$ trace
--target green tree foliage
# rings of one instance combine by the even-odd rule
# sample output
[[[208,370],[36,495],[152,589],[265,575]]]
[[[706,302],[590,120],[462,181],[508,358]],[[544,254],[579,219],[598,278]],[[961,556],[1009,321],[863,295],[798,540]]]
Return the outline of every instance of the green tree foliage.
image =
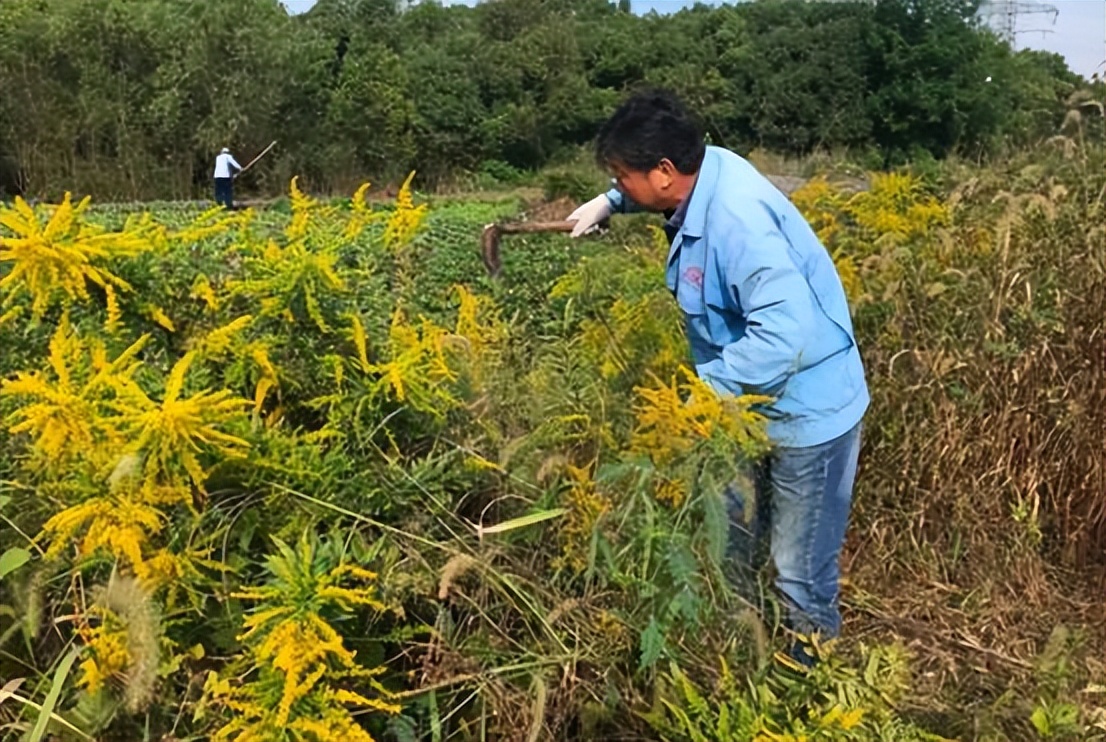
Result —
[[[276,138],[282,147],[245,180],[245,186],[275,192],[295,173],[319,188],[341,188],[367,174],[397,179],[414,167],[427,184],[498,161],[523,170],[542,166],[563,151],[586,143],[625,90],[644,83],[670,85],[700,109],[714,140],[739,149],[759,147],[791,153],[848,148],[879,150],[889,162],[923,151],[940,158],[955,151],[978,156],[1057,134],[1072,94],[1085,84],[1054,54],[1012,51],[979,23],[976,0],[899,0],[828,2],[765,0],[718,6],[699,5],[671,15],[633,15],[628,4],[600,0],[489,0],[473,7],[374,0],[321,0],[309,13],[290,17],[276,0],[3,0],[0,14],[0,190],[52,196],[67,188],[105,198],[169,198],[206,191],[212,155],[224,144],[246,157]]]

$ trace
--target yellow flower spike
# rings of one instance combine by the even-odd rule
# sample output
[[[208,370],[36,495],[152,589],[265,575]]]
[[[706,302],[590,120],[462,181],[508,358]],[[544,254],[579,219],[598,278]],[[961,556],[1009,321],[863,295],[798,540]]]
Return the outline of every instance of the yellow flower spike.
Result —
[[[0,291],[7,294],[7,303],[24,293],[31,297],[32,315],[40,318],[49,307],[60,301],[63,306],[90,298],[87,286],[90,282],[106,290],[109,285],[119,290],[130,290],[130,285],[102,267],[102,263],[121,257],[129,257],[149,249],[149,229],[146,225],[129,226],[120,232],[108,232],[102,227],[85,222],[82,217],[89,204],[87,196],[74,208],[70,194],[66,194],[62,203],[45,209],[49,214],[45,224],[41,224],[34,210],[21,198],[17,198],[13,208],[0,205],[0,224],[15,236],[7,236],[0,232],[0,263],[10,263],[8,274],[0,282]]]
[[[289,614],[293,609],[289,606],[280,606],[252,614],[244,619],[243,625],[247,630],[236,638],[240,641],[246,641],[265,626],[270,620]],[[231,597],[246,597],[246,594],[240,593],[234,593]]]
[[[3,313],[0,317],[0,326],[2,326],[8,322],[16,318],[22,314],[24,310],[23,306],[16,305]]]
[[[365,569],[350,563],[344,563],[335,568],[331,573],[331,578],[336,578],[347,575],[357,579],[370,582],[378,579],[378,573]]]
[[[113,334],[117,331],[122,315],[115,288],[110,284],[104,287],[106,300],[107,318],[104,325],[106,333]]]
[[[29,237],[34,236],[38,233],[38,223],[33,211],[20,196],[16,196],[14,203],[15,209],[0,208],[0,226],[5,227],[15,234]]]
[[[494,471],[505,474],[505,470],[498,464],[489,460],[478,454],[471,454],[465,457],[465,465],[469,468],[475,471]]]
[[[248,314],[239,317],[226,324],[211,331],[196,344],[197,350],[201,355],[210,356],[217,356],[227,351],[235,340],[236,336],[248,327],[253,322],[253,316]]]
[[[582,572],[587,567],[592,535],[601,518],[612,509],[612,505],[608,497],[599,491],[598,487],[587,470],[567,464],[565,470],[572,483],[562,502],[568,511],[560,531],[562,546],[562,553],[556,560],[556,565],[567,567],[578,573]]]
[[[839,721],[840,727],[845,730],[850,730],[858,725],[862,720],[865,713],[863,708],[855,708],[842,715]]]
[[[245,600],[252,600],[261,601],[279,598],[281,594],[278,588],[270,586],[252,588],[231,593],[229,597]]]
[[[190,293],[190,298],[200,299],[213,311],[218,309],[219,305],[218,299],[206,275],[200,273],[194,281],[191,288]]]
[[[316,204],[315,200],[302,192],[298,186],[298,175],[291,180],[289,190],[291,203],[292,217],[285,233],[289,239],[295,239],[301,237],[306,233],[310,211]]]
[[[680,374],[685,380],[681,383],[674,378],[670,383],[651,388],[637,387],[635,391],[641,401],[635,405],[636,424],[631,445],[633,449],[647,454],[659,465],[664,465],[689,452],[697,443],[707,440],[717,431],[721,431],[752,454],[767,450],[766,418],[752,408],[758,405],[770,403],[773,398],[754,395],[723,399],[686,367],[680,367]],[[682,400],[681,394],[686,395],[687,401]]]
[[[355,692],[343,689],[338,689],[330,693],[331,699],[337,703],[352,704],[384,711],[391,714],[399,713],[402,709],[399,705],[383,702],[378,699],[371,699]]]
[[[323,599],[332,600],[344,606],[365,605],[372,607],[383,612],[386,608],[383,603],[372,597],[364,594],[360,591],[336,586],[328,586],[319,590],[318,596]]]
[[[409,244],[420,228],[428,209],[426,203],[415,207],[411,189],[411,184],[415,175],[415,171],[411,171],[403,183],[396,197],[395,208],[385,227],[383,239],[386,245],[394,251],[398,251]]]
[[[327,286],[330,288],[341,291],[346,289],[346,281],[336,272],[335,267],[338,261],[338,254],[330,253],[312,255],[310,263],[324,280]]]
[[[849,255],[838,252],[834,256],[834,263],[839,275],[848,300],[851,306],[856,304],[861,298],[863,294],[863,284],[856,263]]]
[[[131,450],[145,454],[148,481],[171,479],[183,469],[196,485],[202,489],[206,475],[196,454],[206,449],[225,457],[240,457],[249,446],[247,442],[218,429],[243,412],[250,402],[233,396],[229,390],[202,391],[184,399],[180,398],[186,373],[197,353],[192,350],[176,362],[170,373],[161,404],[155,403],[135,384],[127,388],[126,402],[117,404],[121,426],[132,435]]]
[[[356,348],[359,362],[363,371],[367,371],[371,365],[368,358],[367,347],[368,347],[367,340],[364,328],[359,316],[355,314],[350,315],[351,325],[351,336]]]
[[[149,337],[143,336],[109,364],[102,346],[94,343],[85,344],[71,328],[67,315],[63,315],[49,344],[47,363],[54,379],[44,372],[18,372],[15,378],[0,382],[0,395],[27,399],[9,418],[9,432],[14,434],[29,433],[35,437],[33,448],[48,464],[55,465],[90,450],[109,451],[109,445],[119,438],[118,421],[107,414],[110,404],[108,400],[115,390],[132,383],[131,377],[140,364],[132,360]]]
[[[133,660],[128,652],[125,629],[117,625],[118,621],[109,621],[105,611],[98,611],[104,619],[103,623],[87,630],[86,645],[92,654],[79,665],[81,673],[78,683],[91,693],[96,693],[112,678],[121,676]]]
[[[281,248],[274,240],[270,239],[263,254],[263,261],[270,263],[276,263],[280,261],[284,254]]]
[[[351,198],[351,209],[356,212],[365,208],[366,204],[365,196],[371,186],[371,182],[367,181],[360,185]]]
[[[277,710],[276,724],[281,727],[287,724],[292,705],[301,698],[305,697],[312,690],[328,669],[325,665],[320,665],[304,676],[302,680],[297,681],[297,672],[289,670],[283,692]]]
[[[312,224],[322,219],[327,219],[334,216],[334,208],[320,204],[317,200],[302,191],[299,186],[299,176],[294,176],[290,183],[289,190],[292,215],[288,226],[285,230],[285,235],[289,241],[301,240],[312,235]]]
[[[373,739],[357,724],[349,708],[395,714],[400,707],[390,702],[389,693],[374,678],[386,669],[361,667],[341,636],[319,612],[325,609],[349,611],[354,605],[366,605],[380,611],[386,607],[375,598],[374,573],[351,563],[336,563],[335,551],[321,551],[312,537],[294,549],[278,542],[278,553],[269,559],[270,582],[233,595],[259,604],[244,619],[241,640],[245,642],[255,672],[242,685],[210,675],[205,684],[205,695],[222,703],[234,715],[212,738],[230,740],[283,738],[287,729],[322,742],[362,742]],[[358,681],[356,692],[338,684]],[[370,689],[380,694],[380,698],[366,694]]]
[[[334,207],[323,206],[300,190],[296,178],[290,186],[293,214],[281,245],[276,239],[268,239],[264,245],[247,243],[243,277],[225,282],[225,286],[231,296],[242,296],[259,305],[261,315],[283,317],[290,325],[309,318],[323,332],[330,332],[330,318],[326,315],[327,299],[332,293],[346,291],[348,283],[340,262],[340,250],[350,241],[342,236],[342,224],[335,218]]]
[[[269,357],[269,349],[261,342],[249,344],[247,349],[253,362],[261,369],[261,376],[258,380],[258,384],[253,393],[253,412],[260,412],[265,400],[272,390],[280,387],[280,380],[276,374],[276,370]]]
[[[163,229],[159,240],[165,244],[174,243],[182,245],[191,245],[226,233],[233,229],[245,227],[251,220],[254,213],[249,209],[228,214],[221,206],[216,206],[201,213],[188,225],[177,231],[167,231]]]
[[[46,555],[51,558],[59,555],[75,541],[80,558],[89,558],[102,551],[131,566],[135,574],[144,582],[157,580],[159,574],[168,566],[164,558],[153,561],[146,559],[145,552],[152,538],[161,532],[164,515],[151,503],[145,501],[140,491],[131,490],[122,494],[98,497],[67,508],[52,516],[43,526],[38,538],[51,541]],[[77,537],[83,529],[85,535]]]
[[[149,310],[150,318],[159,325],[170,332],[175,332],[175,325],[160,307],[153,307]]]
[[[663,479],[655,486],[655,496],[658,501],[666,502],[676,509],[685,501],[687,494],[687,490],[683,482],[676,480]]]
[[[416,410],[438,417],[444,416],[445,411],[461,403],[443,384],[456,380],[457,375],[450,366],[445,354],[446,330],[423,318],[417,327],[409,324],[401,307],[397,306],[393,313],[387,346],[388,359],[379,363],[358,364],[361,371],[376,378],[370,385],[370,396],[391,398]]]
[[[316,295],[310,286],[305,286],[303,290],[303,294],[308,315],[311,318],[322,333],[326,334],[330,332],[330,328],[324,317]]]
[[[191,364],[195,359],[195,352],[189,352],[180,358],[174,365],[167,380],[164,393],[164,403],[168,404],[176,401],[183,387],[184,377]]]
[[[486,355],[489,350],[503,342],[507,335],[506,328],[493,301],[489,298],[475,295],[464,286],[459,284],[454,286],[459,302],[455,334],[465,341],[475,364],[474,371],[480,370],[478,364]]]
[[[350,216],[342,235],[344,240],[354,240],[359,236],[366,226],[382,219],[383,215],[372,211],[365,197],[371,183],[365,182],[356,190],[351,199]]]

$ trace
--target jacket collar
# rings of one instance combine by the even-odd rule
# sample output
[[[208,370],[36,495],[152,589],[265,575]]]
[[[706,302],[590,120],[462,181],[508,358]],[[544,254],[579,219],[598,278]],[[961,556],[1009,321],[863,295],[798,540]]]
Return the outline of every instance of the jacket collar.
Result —
[[[681,253],[685,238],[692,240],[702,237],[705,231],[707,212],[720,171],[720,157],[715,147],[707,147],[706,152],[692,191],[688,198],[682,223],[671,242],[667,263],[670,267]]]
[[[719,173],[720,165],[720,158],[716,148],[708,146],[693,189],[690,195],[680,232],[683,236],[692,237],[702,237],[705,231],[707,211]]]

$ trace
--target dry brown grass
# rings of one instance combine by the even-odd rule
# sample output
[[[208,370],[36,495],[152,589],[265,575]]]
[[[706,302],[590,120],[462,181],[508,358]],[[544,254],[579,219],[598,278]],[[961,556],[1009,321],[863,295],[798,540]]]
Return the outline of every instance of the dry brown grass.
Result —
[[[962,719],[984,717],[1007,689],[1033,690],[1033,663],[1055,625],[1066,625],[1084,631],[1086,658],[1101,657],[1106,646],[1106,440],[1106,181],[1100,151],[1095,162],[1060,157],[1046,165],[1018,167],[969,182],[957,195],[958,215],[946,238],[956,251],[949,265],[912,264],[888,312],[859,321],[874,396],[845,571],[853,583],[846,589],[852,635],[901,635],[916,652],[918,692],[932,712],[945,704]],[[929,288],[936,279],[948,281],[948,289],[934,296]],[[980,228],[991,238],[980,247]],[[960,734],[982,734],[966,727]]]

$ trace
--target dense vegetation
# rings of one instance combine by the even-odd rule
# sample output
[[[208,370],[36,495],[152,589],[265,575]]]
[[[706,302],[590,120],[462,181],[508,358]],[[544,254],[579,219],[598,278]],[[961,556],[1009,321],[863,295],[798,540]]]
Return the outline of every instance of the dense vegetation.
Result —
[[[2,0],[0,15],[0,192],[59,198],[65,188],[104,200],[189,197],[208,190],[212,156],[225,144],[246,157],[276,139],[281,146],[242,186],[277,195],[296,174],[318,191],[350,191],[366,176],[397,181],[414,168],[423,186],[474,174],[510,181],[519,171],[547,164],[588,140],[626,87],[645,81],[673,86],[702,111],[714,140],[743,152],[757,147],[793,153],[850,148],[874,166],[958,152],[972,157],[1050,136],[1068,115],[1092,99],[1058,56],[1028,51],[1015,53],[977,22],[976,0],[893,0],[845,2],[768,1],[688,10],[669,16],[638,16],[607,0],[495,0],[474,8],[383,0],[322,0],[307,14],[290,18],[275,0]]]
[[[162,207],[148,213],[96,212],[74,203],[0,209],[3,448],[0,547],[0,678],[0,732],[17,739],[424,740],[652,739],[677,741],[1106,740],[1102,661],[1103,462],[1106,156],[1064,137],[995,169],[871,174],[869,189],[853,196],[818,178],[793,195],[832,251],[848,287],[874,394],[845,569],[846,639],[810,674],[780,660],[771,599],[751,610],[727,586],[719,489],[765,443],[750,399],[719,400],[685,370],[686,346],[662,280],[665,245],[653,217],[626,218],[601,239],[511,238],[501,280],[484,276],[476,238],[482,224],[519,209],[517,200],[417,203],[405,187],[394,205],[316,201],[293,185],[287,208],[229,213]]]
[[[426,742],[644,739],[671,742],[915,742],[940,740],[1106,742],[1106,450],[1106,337],[1106,141],[1101,86],[1078,81],[1055,55],[1011,51],[978,25],[969,0],[808,3],[776,0],[641,18],[605,0],[497,0],[472,9],[374,0],[322,0],[310,14],[291,18],[272,0],[0,0],[0,578],[0,740]],[[712,140],[815,177],[791,195],[831,251],[848,292],[872,390],[852,526],[843,560],[844,639],[819,649],[824,661],[811,673],[787,663],[771,594],[750,606],[729,585],[720,489],[767,446],[754,399],[718,399],[687,370],[687,347],[663,280],[664,240],[657,216],[624,217],[594,238],[505,237],[501,276],[484,274],[478,236],[485,223],[571,203],[603,186],[602,173],[572,164],[624,90],[644,80],[674,86],[703,112]],[[227,142],[245,157],[277,138],[282,144],[242,185],[284,199],[234,213],[178,203],[102,204],[116,198],[182,198],[207,189],[212,153]],[[571,200],[537,206],[522,181]],[[496,186],[459,195],[422,195],[447,184]]]

